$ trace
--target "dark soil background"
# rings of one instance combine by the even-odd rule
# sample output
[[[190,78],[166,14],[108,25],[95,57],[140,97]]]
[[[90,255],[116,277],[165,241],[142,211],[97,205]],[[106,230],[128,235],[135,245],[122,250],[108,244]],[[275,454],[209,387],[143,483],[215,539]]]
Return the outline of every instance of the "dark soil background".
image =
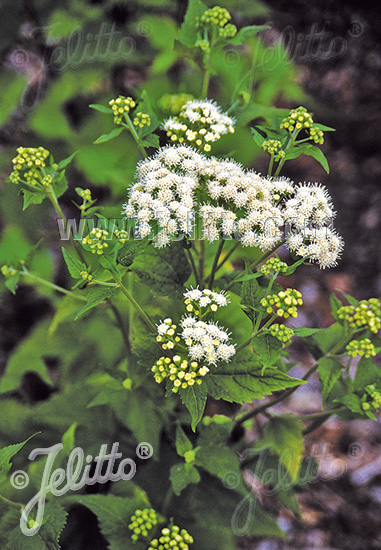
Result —
[[[266,37],[273,40],[292,35],[289,52],[298,66],[299,82],[314,101],[316,119],[338,130],[327,135],[323,150],[329,161],[331,171],[328,175],[308,156],[286,164],[285,174],[297,181],[319,181],[328,187],[338,213],[335,226],[345,239],[345,250],[337,269],[321,271],[316,267],[306,266],[297,271],[291,284],[303,291],[305,306],[299,322],[308,326],[327,326],[332,322],[328,300],[329,292],[341,290],[363,300],[381,294],[381,130],[380,98],[381,94],[380,7],[372,2],[297,1],[269,0],[274,28]],[[319,464],[318,479],[297,497],[303,514],[300,520],[282,511],[280,523],[290,537],[286,542],[243,540],[240,547],[246,550],[381,550],[381,425],[374,422],[346,423],[334,418],[307,437],[307,454],[317,457]],[[319,383],[316,378],[281,407],[278,412],[309,413],[320,409]],[[309,357],[300,349],[294,349],[295,356],[306,367],[311,365]],[[260,500],[270,509],[276,510],[274,499],[263,494]]]

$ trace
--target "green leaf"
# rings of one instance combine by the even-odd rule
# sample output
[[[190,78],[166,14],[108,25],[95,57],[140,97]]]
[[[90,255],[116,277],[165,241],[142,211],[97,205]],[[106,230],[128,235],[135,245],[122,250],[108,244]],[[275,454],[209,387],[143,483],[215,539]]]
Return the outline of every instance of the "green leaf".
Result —
[[[137,508],[143,508],[147,506],[147,501],[138,491],[130,498],[124,498],[110,494],[106,495],[92,495],[74,496],[70,497],[70,501],[81,504],[91,510],[97,517],[101,531],[108,542],[108,546],[110,550],[119,550],[127,548],[136,548],[136,550],[144,550],[145,546],[138,542],[133,546],[129,539],[130,530],[128,528],[131,516]]]
[[[342,307],[343,305],[342,303],[333,292],[330,296],[330,300],[331,310],[333,318],[337,321],[338,319],[337,313],[338,309]]]
[[[62,436],[63,452],[69,455],[71,451],[75,448],[75,433],[78,426],[78,422],[75,422],[71,424],[71,425]]]
[[[246,350],[239,353],[228,366],[220,366],[209,373],[206,378],[209,394],[216,399],[221,399],[242,404],[245,402],[250,402],[254,399],[262,399],[264,396],[283,389],[300,385],[305,383],[303,380],[292,378],[275,367],[268,367],[262,375],[263,366],[256,356]]]
[[[10,469],[12,465],[11,461],[12,457],[18,453],[30,439],[34,437],[37,434],[34,434],[24,441],[22,443],[10,445],[0,449],[0,485],[6,478],[6,476]]]
[[[207,395],[207,391],[206,384],[204,382],[200,385],[189,386],[185,389],[181,389],[179,393],[182,402],[188,410],[191,416],[191,426],[193,431],[195,431],[197,425],[200,421],[203,415],[206,403]]]
[[[23,196],[24,200],[23,207],[23,211],[24,211],[32,204],[41,204],[43,201],[47,196],[44,192],[40,191],[33,191],[33,192],[26,189],[22,189]]]
[[[260,302],[264,295],[265,295],[265,291],[261,288],[256,278],[251,277],[247,280],[243,282],[241,290],[241,306],[244,311],[249,318],[253,321],[255,318],[255,310],[260,306]],[[245,275],[242,277],[249,277],[253,275],[252,270],[248,261],[245,261],[246,266],[245,269]]]
[[[258,355],[262,363],[263,367],[267,367],[271,366],[279,359],[282,348],[282,343],[280,340],[268,333],[261,333],[252,338],[252,346],[255,354]]]
[[[126,128],[122,127],[118,127],[120,128],[115,128],[110,132],[107,134],[103,134],[96,139],[93,143],[96,144],[103,143],[111,140],[115,138],[121,134],[124,130]]]
[[[62,9],[58,9],[54,11],[47,24],[47,29],[46,38],[48,42],[56,41],[69,36],[72,32],[81,28],[81,24],[80,20],[72,16],[67,10]]]
[[[251,128],[253,137],[256,144],[260,147],[262,147],[263,142],[264,144],[265,139],[258,131],[253,128]]]
[[[295,334],[296,335],[300,337],[307,337],[317,333],[322,329],[311,328],[305,327],[294,327],[293,330]]]
[[[335,131],[337,130],[331,127],[326,126],[322,124],[316,123],[314,123],[313,126],[324,131],[324,132],[331,131]]]
[[[198,31],[196,23],[198,18],[202,16],[203,13],[207,8],[205,4],[199,0],[189,0],[187,10],[185,16],[184,21],[181,26],[179,33],[179,41],[184,45],[188,47],[194,47],[196,40]]]
[[[15,294],[16,293],[17,285],[21,276],[19,272],[16,273],[16,274],[10,277],[7,277],[5,280],[5,286],[10,290],[12,294]]]
[[[311,156],[317,160],[328,174],[329,174],[330,171],[328,162],[323,152],[318,147],[313,145],[309,145],[309,147],[304,150],[304,154]]]
[[[302,265],[305,262],[306,258],[302,258],[290,266],[288,266],[287,270],[283,273],[281,275],[288,276],[294,273],[298,266]]]
[[[74,319],[75,320],[79,319],[82,315],[102,302],[108,298],[112,297],[115,293],[115,289],[111,287],[99,286],[91,286],[86,288],[86,294],[87,302],[77,313]]]
[[[143,241],[135,240],[132,241],[128,241],[123,244],[122,248],[119,249],[117,255],[117,262],[125,267],[131,266],[135,258],[136,257],[143,252],[149,242],[145,240]]]
[[[187,451],[194,449],[192,444],[186,435],[180,424],[177,424],[176,431],[176,448],[178,455],[183,457]]]
[[[338,323],[334,323],[334,324],[325,329],[321,330],[313,336],[313,340],[318,346],[323,354],[330,352],[343,338],[344,334],[344,330],[342,326]],[[344,348],[344,344],[341,349],[336,350],[337,354]]]
[[[368,358],[362,357],[359,362],[357,366],[354,381],[354,391],[364,391],[365,387],[369,385],[373,384],[380,380],[381,376],[379,367],[373,362],[372,358]]]
[[[144,147],[149,147],[158,148],[160,147],[160,143],[159,136],[155,134],[149,134],[145,136],[141,143],[143,146]]]
[[[58,163],[58,170],[61,171],[69,165],[78,152],[79,151],[76,151],[68,157],[62,160]]]
[[[332,389],[337,380],[340,378],[343,369],[343,365],[335,359],[323,357],[318,360],[318,370],[320,379],[322,386],[322,396],[324,401],[327,396]]]
[[[99,104],[90,104],[89,107],[97,111],[104,113],[109,114],[113,113],[112,109],[109,107]]]
[[[262,31],[267,30],[272,27],[268,25],[261,25],[257,26],[253,26],[249,26],[241,28],[235,36],[228,41],[229,44],[237,45],[241,45],[245,43],[248,39]]]
[[[61,534],[66,524],[68,514],[62,506],[55,502],[47,502],[44,513],[44,522],[38,532],[32,536],[25,536],[21,531],[19,525],[10,532],[8,541],[10,545],[9,548],[20,550],[43,550],[60,549],[59,540]]]
[[[195,463],[197,466],[201,467],[214,476],[218,477],[223,483],[227,484],[229,479],[234,475],[234,488],[245,493],[245,488],[243,483],[239,460],[236,453],[224,443],[217,445],[201,446],[196,454]]]
[[[66,295],[59,303],[56,312],[50,324],[48,331],[49,336],[53,335],[56,330],[60,324],[68,320],[72,321],[78,311],[78,301],[74,296]]]
[[[201,477],[198,471],[192,464],[183,463],[179,463],[172,466],[170,470],[170,478],[172,486],[174,492],[177,496],[190,484],[195,484],[200,483]]]
[[[139,110],[149,115],[150,119],[150,125],[143,128],[142,133],[142,137],[150,141],[151,136],[153,136],[152,132],[158,127],[159,121],[153,109],[148,95],[146,91],[147,90],[143,90],[140,97],[139,102]],[[151,146],[158,147],[158,140],[159,140],[158,136],[152,137],[154,145],[149,145]]]
[[[68,269],[71,276],[76,279],[81,278],[80,272],[81,274],[81,272],[86,270],[86,265],[78,259],[73,256],[63,247],[61,248],[63,256],[63,257]]]
[[[175,293],[181,294],[184,290],[184,284],[191,275],[191,268],[185,254],[184,250],[178,242],[174,242],[170,246],[159,249],[152,246],[146,249],[144,253],[135,258],[132,270],[137,273],[142,282],[148,286],[154,292],[160,295],[172,295]]]
[[[264,441],[270,445],[276,452],[279,456],[281,462],[286,468],[289,473],[292,480],[296,482],[304,452],[303,435],[304,424],[298,418],[288,415],[276,416],[271,417],[264,427]]]
[[[347,407],[351,412],[364,416],[364,411],[362,408],[360,399],[356,394],[352,393],[344,396],[334,400],[337,402],[341,403]]]

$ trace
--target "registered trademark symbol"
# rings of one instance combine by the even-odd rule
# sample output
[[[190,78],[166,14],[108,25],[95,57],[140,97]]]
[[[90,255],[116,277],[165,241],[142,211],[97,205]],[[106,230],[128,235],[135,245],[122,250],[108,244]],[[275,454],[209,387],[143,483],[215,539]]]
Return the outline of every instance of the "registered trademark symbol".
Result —
[[[358,21],[352,21],[352,22],[349,29],[348,28],[348,33],[351,37],[355,38],[360,36],[363,34],[364,30],[364,25],[362,22]]]

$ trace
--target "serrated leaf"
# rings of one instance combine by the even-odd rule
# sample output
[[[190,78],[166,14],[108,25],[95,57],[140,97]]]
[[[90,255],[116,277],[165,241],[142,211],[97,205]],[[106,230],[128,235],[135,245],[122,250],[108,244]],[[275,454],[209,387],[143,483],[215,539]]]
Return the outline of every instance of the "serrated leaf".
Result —
[[[12,530],[8,540],[11,548],[16,550],[50,550],[53,548],[58,550],[60,549],[59,540],[61,534],[66,524],[68,514],[62,506],[55,502],[47,502],[44,512],[44,522],[38,532],[32,536],[25,536],[21,531],[19,526]]]
[[[23,212],[27,208],[32,204],[41,204],[46,197],[47,196],[45,193],[38,191],[33,192],[26,189],[22,189],[23,196],[24,200],[23,205]]]
[[[112,297],[115,293],[115,289],[109,287],[101,286],[93,286],[87,287],[86,292],[87,303],[78,311],[74,319],[75,320],[79,319],[82,315],[91,309],[95,307],[101,303],[108,298]]]
[[[118,127],[120,128],[115,128],[110,132],[107,134],[103,134],[96,139],[93,143],[95,144],[104,143],[113,139],[120,135],[124,130],[126,128],[122,127]]]
[[[338,361],[334,359],[323,357],[318,360],[318,368],[319,376],[322,386],[322,396],[324,401],[327,396],[332,389],[337,380],[340,378],[343,369],[343,365]]]
[[[76,258],[72,255],[63,247],[61,248],[63,256],[63,257],[68,269],[71,276],[76,279],[81,278],[80,272],[87,270],[86,269],[86,265],[78,259]]]
[[[272,27],[268,25],[261,25],[257,26],[255,25],[253,26],[249,26],[241,28],[235,36],[229,40],[229,44],[237,45],[241,45],[245,43],[248,39],[262,31],[267,30]]]
[[[33,438],[36,434],[34,434],[21,443],[17,444],[13,444],[0,449],[0,483],[4,480],[12,465],[11,460],[24,446],[29,440]]]
[[[185,254],[184,250],[178,242],[174,242],[170,246],[160,249],[152,247],[148,247],[144,252],[135,259],[132,270],[138,275],[142,282],[148,286],[154,292],[160,295],[172,295],[175,293],[181,294],[184,290],[184,284],[191,275],[191,268]]]
[[[364,391],[366,386],[376,383],[377,381],[381,381],[381,376],[379,367],[374,363],[372,358],[368,358],[362,357],[359,362],[357,366],[354,381],[354,391]]]
[[[99,104],[90,104],[89,107],[97,111],[104,113],[109,114],[113,113],[112,109],[109,107]]]
[[[193,431],[195,431],[197,425],[200,421],[203,415],[206,403],[207,395],[207,391],[206,384],[204,382],[200,385],[189,386],[185,389],[181,389],[179,393],[182,402],[188,410],[191,416],[191,426]]]
[[[229,365],[225,366],[220,366],[206,375],[206,380],[208,387],[208,393],[216,399],[221,399],[242,404],[245,402],[250,402],[254,399],[262,399],[264,396],[283,389],[300,385],[305,383],[303,380],[292,378],[275,367],[268,367],[262,375],[262,370],[263,366],[255,355],[248,351],[244,351],[239,353]]]
[[[293,330],[295,334],[296,335],[300,337],[307,337],[317,333],[322,329],[309,328],[305,327],[294,327]]]
[[[268,333],[260,333],[253,338],[251,343],[255,354],[258,355],[262,363],[262,367],[267,367],[271,366],[279,359],[282,348],[282,342],[277,338]]]
[[[264,441],[274,449],[279,456],[281,462],[286,468],[289,473],[292,480],[296,481],[298,477],[298,473],[304,452],[304,447],[303,432],[304,426],[300,419],[289,415],[275,416],[271,417],[264,427]]]
[[[61,171],[69,165],[78,152],[79,151],[76,151],[68,157],[62,160],[58,163],[58,170]]]
[[[149,147],[158,148],[160,147],[160,143],[159,136],[155,134],[149,134],[145,136],[141,143],[144,147]]]
[[[176,448],[178,455],[183,457],[187,451],[192,450],[193,446],[191,442],[186,435],[180,424],[178,424],[176,428]]]
[[[336,295],[332,293],[330,296],[330,302],[332,315],[335,320],[338,320],[337,312],[339,308],[340,308],[343,306],[342,302],[338,299]]]
[[[130,547],[139,550],[143,550],[147,547],[144,543],[138,542],[133,546],[129,539],[130,530],[128,528],[131,516],[137,508],[144,508],[147,504],[146,500],[138,492],[134,498],[124,498],[110,494],[106,495],[87,495],[70,497],[70,501],[78,503],[90,509],[97,517],[101,531],[108,542],[110,550],[119,550]]]
[[[240,466],[240,462],[236,453],[224,443],[225,444],[200,446],[195,458],[195,464],[200,467],[201,467],[211,474],[219,478],[223,482],[227,484],[230,476],[234,476],[234,488],[239,491],[245,492]]]
[[[198,30],[196,24],[197,18],[201,17],[203,13],[207,8],[205,4],[199,0],[189,0],[187,9],[184,20],[181,26],[179,33],[179,41],[184,45],[188,47],[193,47],[195,43],[197,38],[197,34]]]
[[[249,318],[253,321],[255,318],[255,310],[260,306],[260,302],[263,297],[265,292],[260,286],[256,278],[252,277],[243,282],[241,290],[241,306],[244,311]],[[244,277],[252,275],[252,270],[248,261],[245,261],[246,266],[245,269],[245,273]]]
[[[195,484],[200,483],[201,477],[198,471],[192,464],[183,463],[179,463],[172,466],[170,470],[170,479],[174,493],[178,496],[189,484]]]
[[[136,257],[143,252],[146,247],[148,243],[147,241],[139,241],[133,240],[135,241],[128,241],[123,244],[122,248],[119,249],[117,253],[117,262],[125,267],[131,266],[135,258]]]

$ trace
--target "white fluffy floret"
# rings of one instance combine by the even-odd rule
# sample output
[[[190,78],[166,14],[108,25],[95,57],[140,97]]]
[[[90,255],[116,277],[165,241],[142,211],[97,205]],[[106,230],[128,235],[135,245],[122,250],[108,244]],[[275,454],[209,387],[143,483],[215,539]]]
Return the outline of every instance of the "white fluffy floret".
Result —
[[[181,335],[187,345],[190,358],[194,360],[203,360],[208,364],[215,364],[219,361],[229,361],[235,353],[235,346],[229,343],[229,334],[223,329],[216,324],[211,322],[206,322],[198,320],[194,317],[186,317],[181,321],[182,331]]]

